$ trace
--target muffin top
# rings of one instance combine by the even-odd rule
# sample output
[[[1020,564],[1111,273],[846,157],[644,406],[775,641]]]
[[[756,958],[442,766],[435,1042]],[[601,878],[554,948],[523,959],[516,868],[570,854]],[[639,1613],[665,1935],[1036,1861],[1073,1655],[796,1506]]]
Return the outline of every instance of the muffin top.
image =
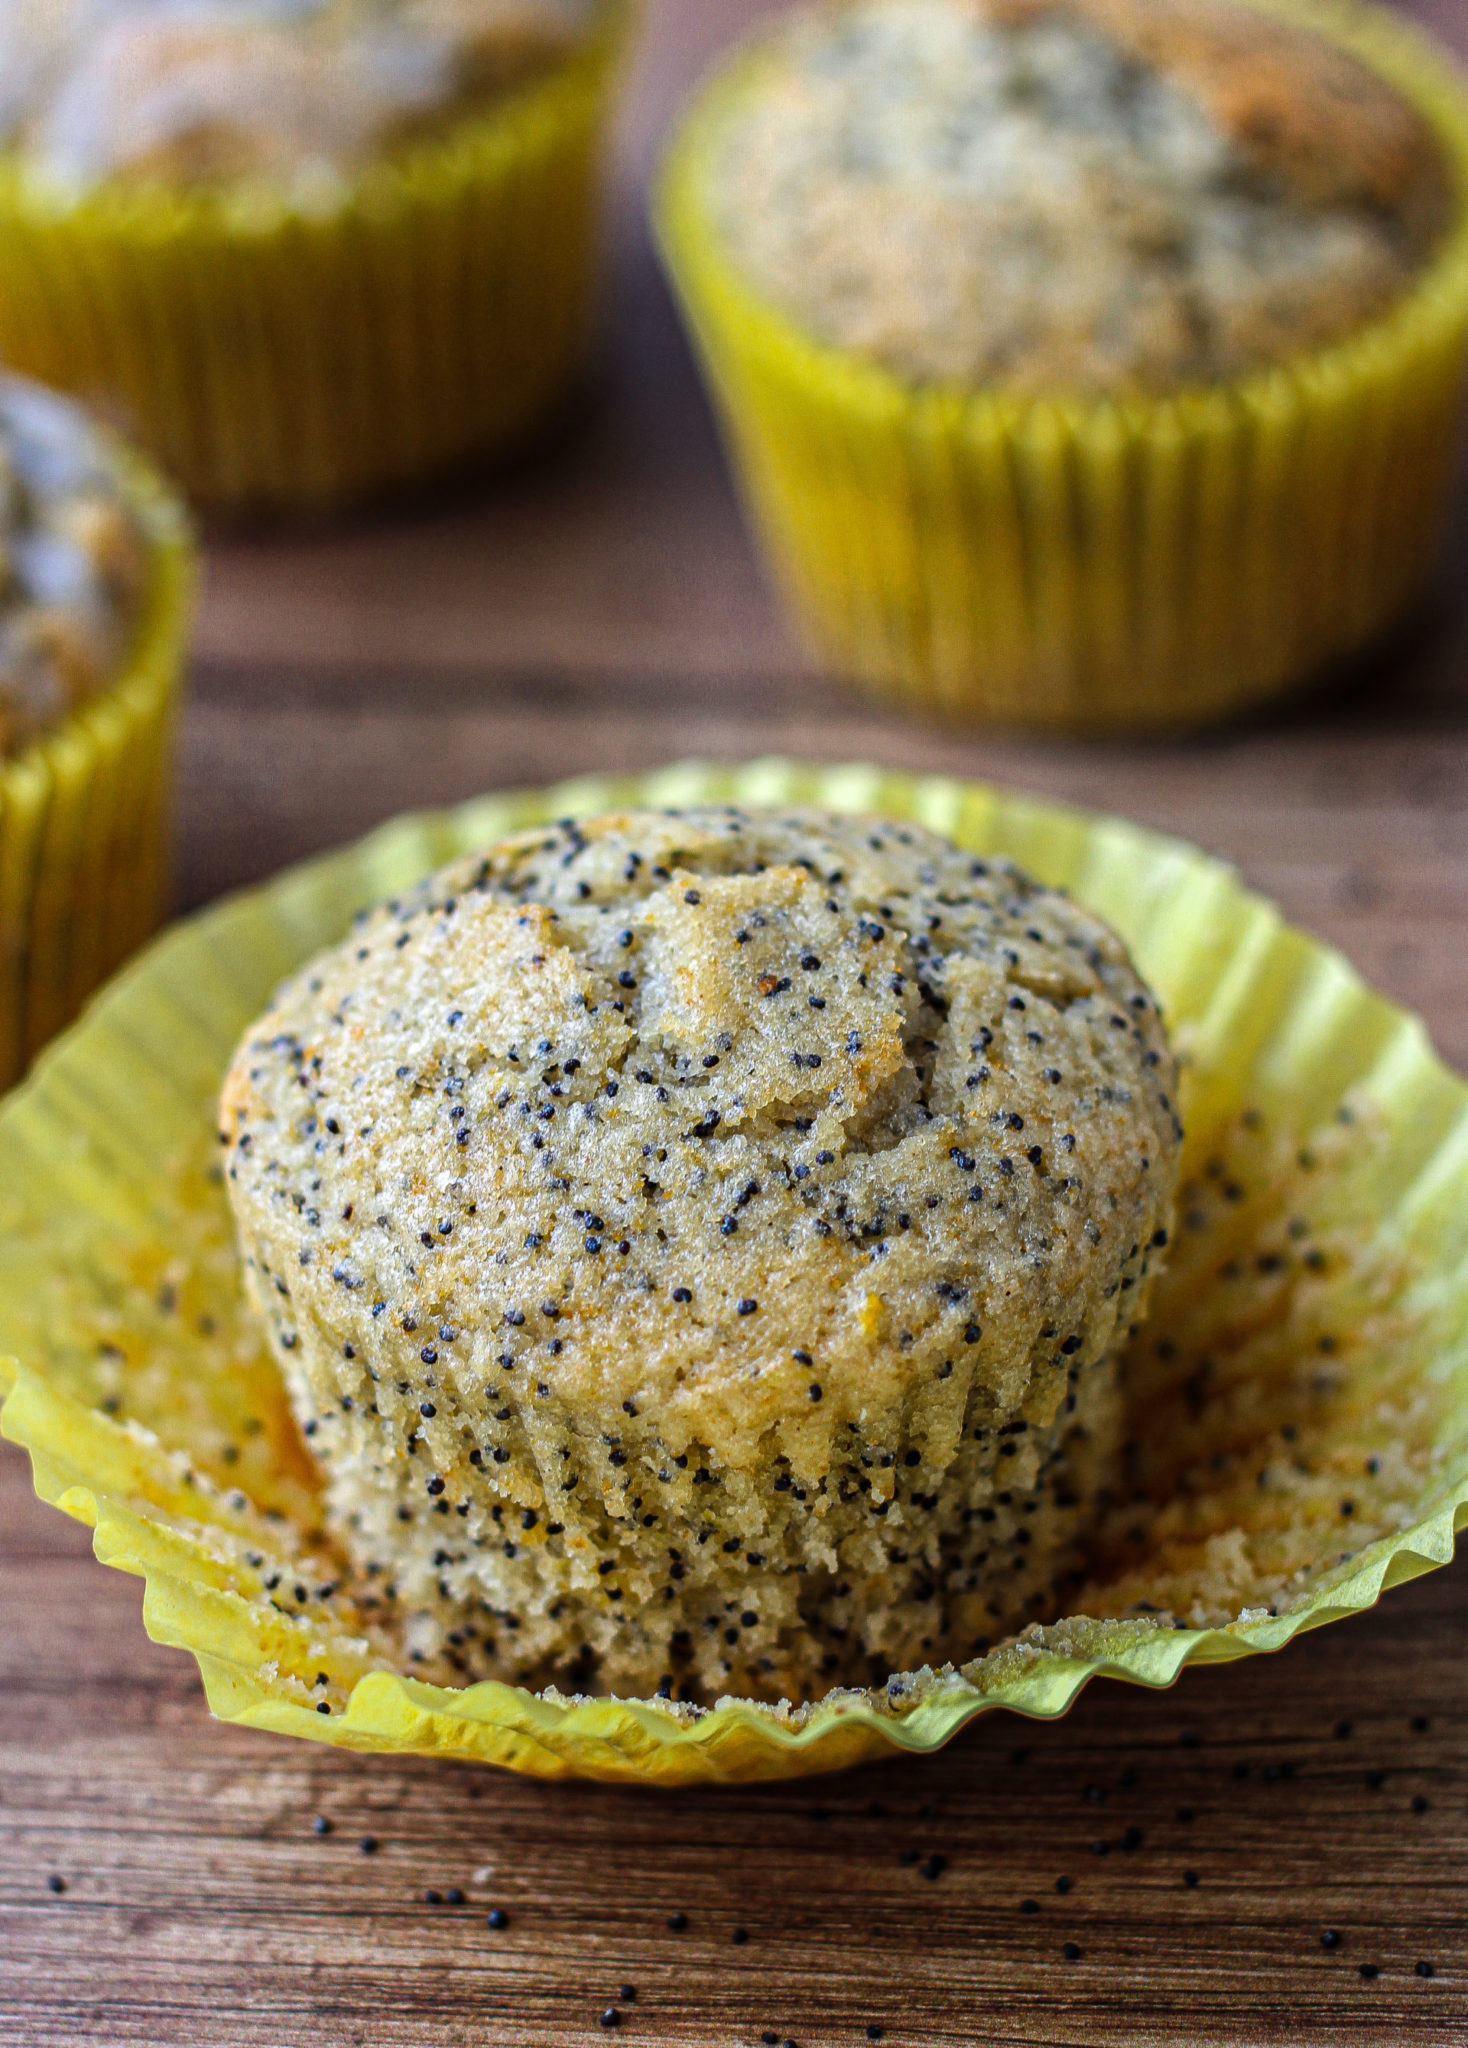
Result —
[[[64,186],[85,188],[111,178],[208,186],[241,179],[291,184],[328,180],[528,81],[554,65],[588,32],[598,0],[9,0],[0,13],[0,135],[40,173]]]
[[[1066,1388],[1063,1372],[1027,1384],[1033,1358],[1117,1286],[1165,1220],[1178,1141],[1173,1068],[1157,1009],[1116,936],[1061,895],[914,827],[801,811],[764,815],[715,810],[618,815],[531,832],[445,870],[408,898],[368,914],[346,942],[289,982],[237,1051],[220,1107],[233,1203],[260,1261],[255,1282],[287,1353],[299,1326],[328,1331],[382,1390],[422,1385],[424,1364],[464,1402],[516,1397],[531,1427],[539,1399],[613,1445],[628,1416],[654,1409],[670,1451],[697,1444],[731,1469],[772,1429],[797,1474],[828,1459],[826,1416],[875,1414],[901,1400],[907,1373],[978,1344],[999,1397],[1047,1424]]]
[[[1448,171],[1428,125],[1390,86],[1336,46],[1227,0],[854,0],[799,13],[766,41],[724,124],[709,176],[717,229],[754,286],[816,335],[919,381],[995,382],[1020,392],[1166,389],[1230,376],[1338,339],[1390,306],[1431,250],[1448,215]]]
[[[145,539],[122,493],[120,481],[85,413],[49,392],[16,379],[0,379],[0,759],[44,732],[114,677],[136,622],[146,567]]]

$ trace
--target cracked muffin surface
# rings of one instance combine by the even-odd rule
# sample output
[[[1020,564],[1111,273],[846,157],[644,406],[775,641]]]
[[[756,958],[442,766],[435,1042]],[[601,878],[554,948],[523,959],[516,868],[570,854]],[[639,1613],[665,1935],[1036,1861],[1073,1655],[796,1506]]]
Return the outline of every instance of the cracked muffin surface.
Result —
[[[1113,1468],[1118,1420],[1114,1355],[1143,1310],[1148,1271],[1165,1241],[1179,1136],[1173,1064],[1156,1006],[1114,934],[1063,896],[917,828],[817,812],[706,810],[567,820],[462,860],[376,912],[288,983],[240,1045],[222,1096],[220,1133],[247,1278],[326,1482],[331,1518],[372,1603],[422,1670],[646,1695],[800,1697],[926,1662],[960,1659],[1062,1601]]]
[[[767,37],[729,115],[709,173],[712,208],[730,253],[755,287],[824,342],[859,352],[916,381],[994,382],[1017,392],[1164,390],[1231,377],[1333,342],[1382,314],[1404,291],[1434,247],[1451,210],[1445,156],[1424,118],[1382,78],[1326,39],[1230,0],[848,0],[801,10]]]

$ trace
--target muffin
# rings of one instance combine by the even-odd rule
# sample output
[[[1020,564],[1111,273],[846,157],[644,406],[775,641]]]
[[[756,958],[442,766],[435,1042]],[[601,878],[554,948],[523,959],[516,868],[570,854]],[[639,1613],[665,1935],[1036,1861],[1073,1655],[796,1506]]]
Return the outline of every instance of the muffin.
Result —
[[[1277,0],[850,0],[790,15],[711,83],[674,144],[659,206],[664,245],[720,399],[754,511],[820,653],[880,688],[950,709],[1066,726],[1189,721],[1263,696],[1371,637],[1422,584],[1442,517],[1468,321],[1468,105],[1444,64],[1432,67],[1406,30],[1364,9],[1345,16]]]
[[[224,510],[314,505],[401,483],[500,449],[529,431],[564,394],[584,349],[591,287],[594,159],[619,8],[612,0],[193,0],[182,9],[168,1],[61,0],[10,8],[0,26],[0,349],[18,366],[86,395],[153,447],[197,499]]]
[[[153,926],[161,909],[166,833],[165,790],[188,585],[187,546],[180,514],[149,474],[110,441],[71,403],[17,378],[0,379],[0,1087],[11,1085],[34,1053]]]
[[[0,756],[8,757],[94,696],[112,679],[135,627],[148,564],[144,533],[84,416],[44,391],[13,380],[0,385],[0,512],[5,580],[0,589]]]
[[[289,982],[240,1044],[222,1093],[220,1136],[247,1281],[325,1481],[331,1523],[373,1605],[420,1661],[482,1676],[646,1696],[800,1698],[930,1661],[964,1657],[1053,1605],[1056,1583],[1076,1571],[1117,1455],[1116,1351],[1138,1319],[1166,1232],[1179,1138],[1174,1069],[1157,1008],[1115,936],[1063,896],[914,827],[805,811],[760,815],[729,808],[567,820],[460,861],[378,911]]]
[[[992,0],[871,0],[795,21],[770,80],[728,124],[716,172],[717,225],[730,254],[757,288],[825,342],[868,355],[916,382],[1000,383],[1019,392],[1160,390],[1237,375],[1333,341],[1389,307],[1440,235],[1446,208],[1443,163],[1424,118],[1365,70],[1318,41],[1196,0]]]

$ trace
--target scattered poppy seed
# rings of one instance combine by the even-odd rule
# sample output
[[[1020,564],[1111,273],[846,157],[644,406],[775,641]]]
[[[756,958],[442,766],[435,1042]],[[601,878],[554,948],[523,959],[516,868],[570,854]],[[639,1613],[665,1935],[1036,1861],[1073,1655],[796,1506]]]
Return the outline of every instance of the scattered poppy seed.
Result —
[[[448,1889],[444,1895],[445,1903],[452,1905],[462,1905],[465,1899],[465,1895],[461,1888],[455,1886]]]
[[[1081,1959],[1082,1951],[1079,1945],[1073,1941],[1068,1941],[1063,1944],[1062,1953],[1065,1959],[1069,1961],[1076,1961]]]
[[[1363,1962],[1358,1966],[1359,1974],[1364,1981],[1371,1982],[1376,1980],[1380,1973],[1378,1965],[1370,1962]]]
[[[1072,1890],[1073,1880],[1068,1876],[1062,1875],[1055,1880],[1055,1891],[1061,1895],[1066,1895]]]
[[[490,1910],[486,1917],[488,1927],[495,1931],[501,1931],[509,1925],[509,1916],[505,1909],[497,1907]]]
[[[332,1823],[326,1816],[319,1814],[314,1816],[311,1823],[312,1831],[318,1836],[326,1836],[332,1832]]]
[[[1432,1962],[1422,1959],[1415,1964],[1415,1973],[1419,1978],[1430,1979],[1435,1975],[1435,1967]]]
[[[687,1915],[681,1911],[676,1911],[667,1918],[667,1925],[670,1930],[676,1932],[684,1931],[688,1925]]]
[[[377,1838],[370,1835],[366,1835],[359,1839],[358,1847],[361,1854],[370,1856],[376,1854],[379,1846]]]
[[[744,1945],[748,1940],[748,1934],[746,1929],[742,1927],[734,1927],[730,1937],[732,1945],[739,1946]]]
[[[1019,1910],[1022,1914],[1029,1915],[1039,1914],[1040,1909],[1039,1902],[1033,1898],[1024,1898],[1019,1905]]]
[[[52,1874],[47,1877],[46,1883],[48,1891],[57,1895],[63,1894],[66,1890],[66,1882],[60,1875]]]
[[[600,2014],[600,2025],[606,2029],[613,2029],[621,2025],[621,2013],[614,2007],[609,2007]]]
[[[1199,1872],[1190,1869],[1183,1872],[1183,1884],[1189,1888],[1196,1888],[1199,1883]]]
[[[1326,1928],[1322,1933],[1320,1938],[1322,1948],[1328,1951],[1334,1951],[1340,1948],[1343,1942],[1343,1937],[1340,1931],[1334,1928]]]

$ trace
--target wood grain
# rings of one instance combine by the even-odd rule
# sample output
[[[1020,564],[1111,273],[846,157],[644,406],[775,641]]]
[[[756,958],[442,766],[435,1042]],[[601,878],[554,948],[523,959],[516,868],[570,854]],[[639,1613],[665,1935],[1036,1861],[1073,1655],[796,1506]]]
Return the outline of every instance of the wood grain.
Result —
[[[1468,2038],[1468,1578],[1460,1565],[1393,1596],[1373,1616],[1305,1638],[1281,1658],[1191,1675],[1168,1696],[1098,1685],[1055,1727],[990,1720],[939,1757],[813,1785],[667,1797],[533,1783],[429,1763],[347,1757],[210,1724],[190,1661],[146,1642],[135,1584],[92,1563],[85,1533],[34,1502],[22,1460],[6,1452],[0,1481],[0,2048],[134,2043],[185,2048],[530,2048],[607,2039],[598,2015],[615,2004],[627,2041],[746,2048],[767,2028],[808,2048],[844,2048],[880,2025],[889,2044],[1447,2045]],[[1468,542],[1462,530],[1434,612],[1323,698],[1198,742],[1082,748],[917,725],[866,705],[806,665],[764,589],[640,223],[640,190],[667,112],[708,51],[758,9],[758,0],[653,5],[619,143],[603,370],[557,438],[515,473],[336,529],[214,542],[180,789],[180,902],[188,907],[409,807],[580,770],[773,749],[986,775],[1137,817],[1217,849],[1428,1021],[1449,1058],[1468,1066]],[[1462,0],[1419,0],[1410,10],[1468,49]],[[948,1859],[935,1880],[899,1859],[911,1849]],[[423,1892],[455,1886],[466,1903],[430,1906]]]

